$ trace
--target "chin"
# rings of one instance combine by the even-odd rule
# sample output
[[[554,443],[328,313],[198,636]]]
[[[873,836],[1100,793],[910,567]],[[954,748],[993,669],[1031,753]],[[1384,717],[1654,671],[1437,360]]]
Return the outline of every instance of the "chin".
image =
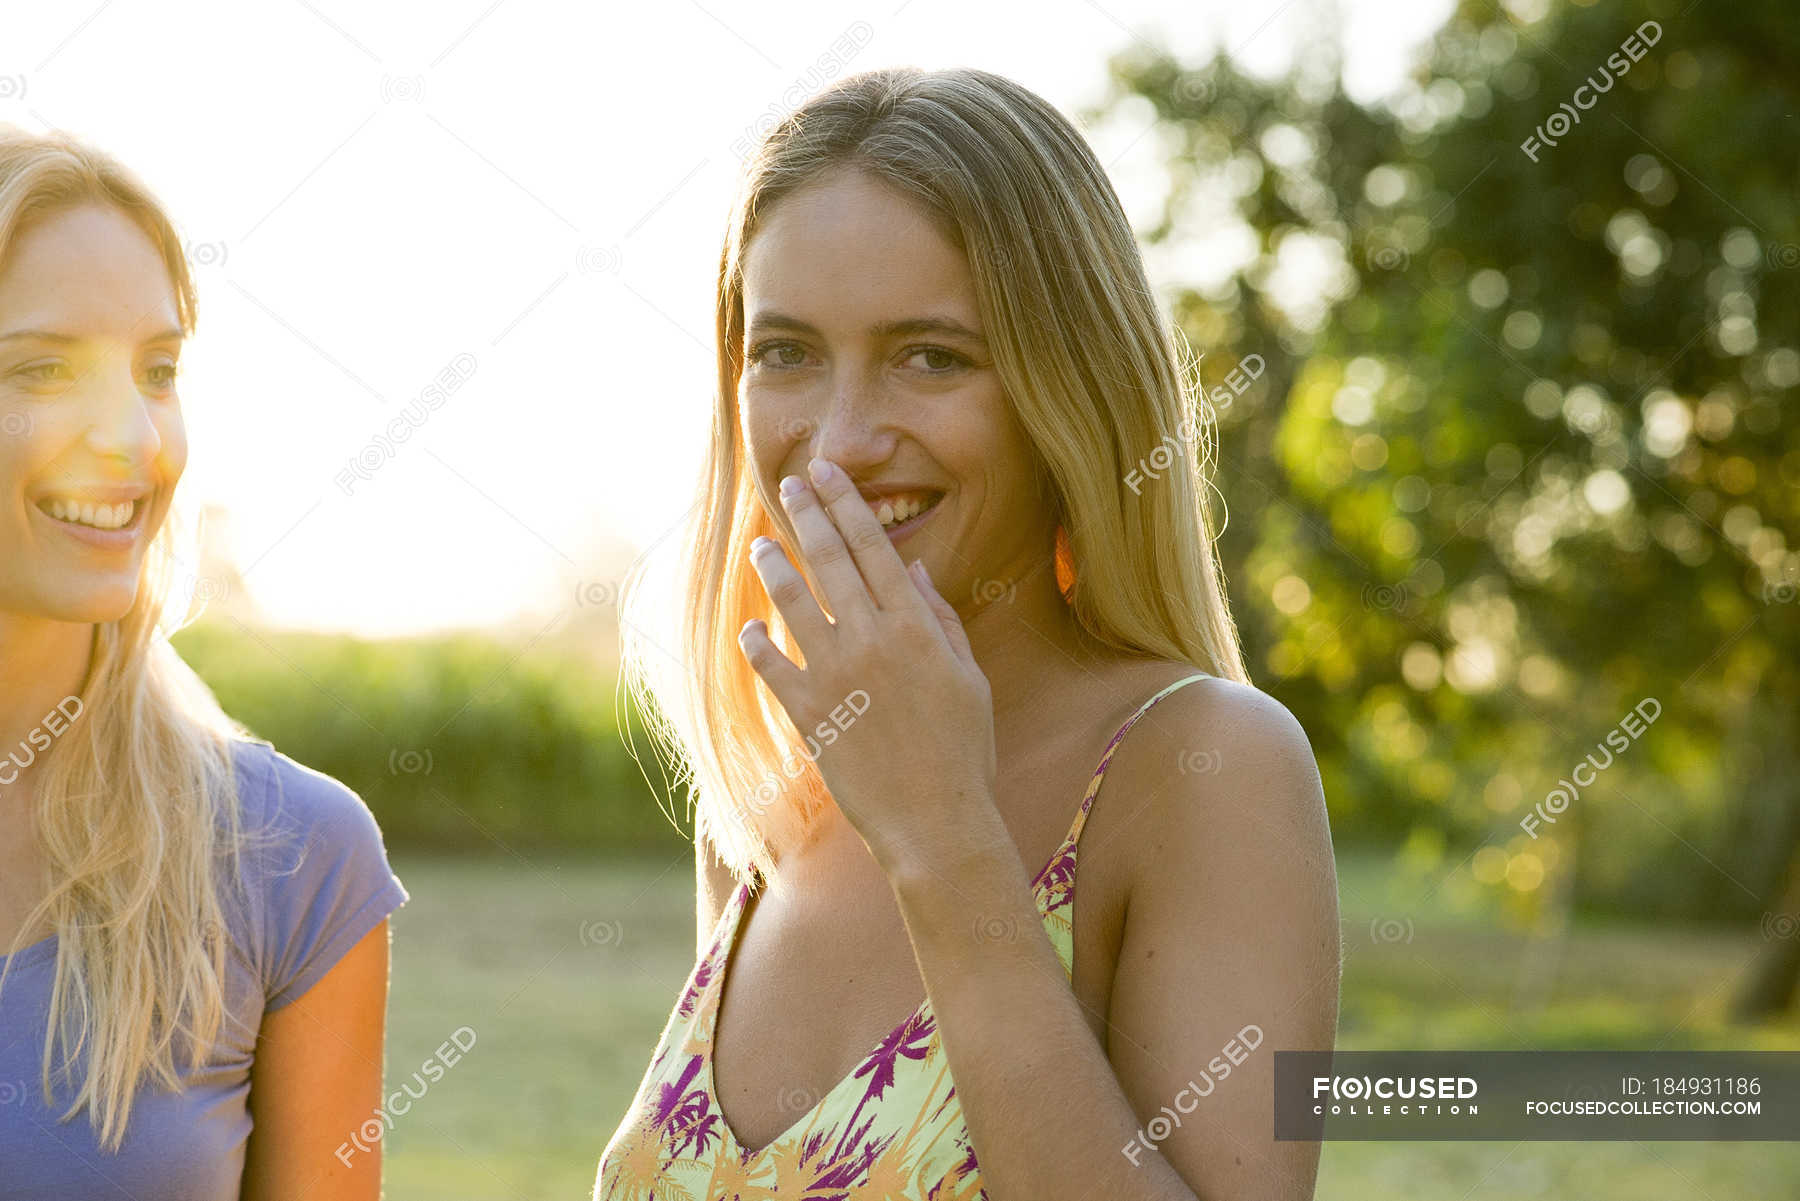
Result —
[[[137,576],[128,580],[114,581],[95,581],[91,586],[68,591],[51,599],[42,615],[57,621],[84,624],[106,623],[120,620],[129,613],[136,599],[138,588]]]

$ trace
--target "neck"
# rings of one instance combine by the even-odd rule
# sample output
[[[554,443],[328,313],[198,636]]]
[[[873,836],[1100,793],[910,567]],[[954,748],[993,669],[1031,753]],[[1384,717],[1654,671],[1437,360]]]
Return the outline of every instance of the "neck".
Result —
[[[3,756],[28,754],[20,746],[30,747],[29,737],[62,702],[79,691],[88,669],[94,629],[93,624],[56,621],[34,616],[0,613],[0,678],[6,686],[0,689],[0,766],[9,766]],[[11,808],[6,802],[12,790],[0,784],[0,814]]]
[[[1046,697],[1058,695],[1068,677],[1091,675],[1102,661],[1118,655],[1081,627],[1056,584],[1053,551],[1018,565],[1005,588],[975,586],[976,597],[951,598],[963,623],[975,658],[989,682],[994,708],[996,750],[1004,762],[1013,751],[1030,746],[1030,733],[1042,728]]]

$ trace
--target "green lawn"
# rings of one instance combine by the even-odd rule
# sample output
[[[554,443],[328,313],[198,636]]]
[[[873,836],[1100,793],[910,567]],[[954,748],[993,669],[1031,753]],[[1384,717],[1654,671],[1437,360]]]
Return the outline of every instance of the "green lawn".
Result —
[[[407,1080],[461,1026],[475,1033],[474,1046],[405,1114],[396,1116],[385,1143],[387,1196],[395,1201],[471,1201],[478,1199],[581,1201],[589,1197],[596,1161],[635,1090],[693,958],[692,855],[659,863],[503,858],[462,860],[394,855],[394,864],[414,899],[396,915],[388,1065],[390,1089]],[[1383,859],[1347,854],[1340,861],[1345,969],[1341,1048],[1594,1046],[1800,1048],[1800,1021],[1774,1031],[1733,1030],[1718,1021],[1730,984],[1759,943],[1756,933],[1616,927],[1574,930],[1554,967],[1547,1003],[1533,1013],[1516,1012],[1510,1003],[1527,939],[1504,929],[1472,899],[1390,870]],[[1551,1198],[1748,1201],[1800,1200],[1800,1143],[1375,1143],[1327,1142],[1317,1196],[1325,1201]]]

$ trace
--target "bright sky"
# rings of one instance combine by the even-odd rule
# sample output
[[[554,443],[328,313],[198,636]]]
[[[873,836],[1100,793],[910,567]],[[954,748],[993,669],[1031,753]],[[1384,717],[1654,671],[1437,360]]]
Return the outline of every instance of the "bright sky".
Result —
[[[116,155],[146,179],[175,214],[199,271],[201,331],[184,356],[183,402],[192,446],[184,499],[228,509],[227,546],[272,624],[386,635],[550,615],[672,529],[691,502],[711,401],[713,276],[746,128],[784,112],[783,95],[829,83],[816,64],[833,44],[863,43],[841,73],[898,63],[977,66],[1016,78],[1069,113],[1102,95],[1105,57],[1137,37],[1168,46],[1196,66],[1221,43],[1250,71],[1284,67],[1296,34],[1330,8],[1308,0],[1260,6],[1189,0],[804,3],[763,10],[740,4],[554,5],[530,0],[175,2],[111,0],[92,5],[8,5],[0,62],[0,122],[68,129]],[[1383,94],[1402,76],[1413,48],[1448,16],[1449,1],[1342,0],[1348,87],[1362,100]],[[1090,133],[1129,210],[1148,215],[1158,202],[1161,146],[1144,119]],[[390,452],[373,440],[406,407],[429,416]],[[439,380],[458,384],[420,406],[418,397]]]

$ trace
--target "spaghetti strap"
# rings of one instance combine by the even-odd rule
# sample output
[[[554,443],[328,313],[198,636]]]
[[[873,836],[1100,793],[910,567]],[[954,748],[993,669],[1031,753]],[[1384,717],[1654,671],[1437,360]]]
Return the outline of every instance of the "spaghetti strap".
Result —
[[[1079,839],[1113,755],[1130,729],[1157,701],[1195,680],[1213,678],[1202,672],[1186,677],[1161,689],[1142,704],[1122,725],[1109,742],[1089,783],[1068,833],[1049,861],[1032,881],[1034,897],[1044,920],[1046,931],[1072,984],[1074,955],[1074,910]]]
[[[1065,841],[1065,845],[1077,843],[1112,757],[1133,725],[1164,697],[1197,680],[1214,678],[1207,673],[1198,672],[1168,685],[1150,697],[1124,722],[1108,744],[1090,781]]]
[[[653,1187],[655,1195],[702,1197],[787,1194],[789,1175],[803,1193],[805,1180],[831,1179],[834,1196],[900,1196],[983,1197],[978,1164],[929,996],[844,1075],[779,1134],[756,1149],[740,1144],[719,1103],[714,1050],[728,966],[752,896],[749,883],[738,883],[720,917],[712,946],[693,971],[666,1026],[629,1111],[600,1158],[594,1194],[597,1201],[623,1201]],[[1195,679],[1211,678],[1201,672],[1160,690],[1136,710],[1112,738],[1090,782],[1070,836],[1031,883],[1046,933],[1073,988],[1076,839],[1113,753],[1131,727],[1160,699]]]

